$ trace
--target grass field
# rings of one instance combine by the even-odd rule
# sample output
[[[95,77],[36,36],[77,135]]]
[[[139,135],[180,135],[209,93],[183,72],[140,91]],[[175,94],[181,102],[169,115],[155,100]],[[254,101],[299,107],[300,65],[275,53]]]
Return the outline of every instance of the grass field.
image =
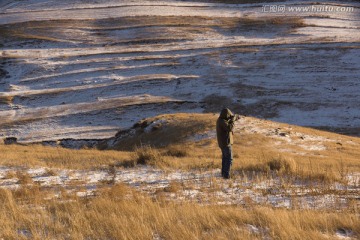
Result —
[[[337,239],[336,234],[350,233],[355,239],[360,231],[358,213],[352,212],[328,212],[324,211],[275,209],[265,206],[202,206],[198,204],[182,203],[175,203],[142,195],[124,185],[120,184],[99,192],[99,196],[89,199],[83,199],[72,196],[63,196],[58,199],[49,201],[41,198],[42,191],[24,188],[20,190],[12,192],[0,188],[0,196],[2,203],[0,209],[1,223],[0,232],[3,239],[161,239],[300,239]]]
[[[189,239],[334,239],[340,237],[355,239],[359,236],[360,230],[358,190],[360,184],[348,185],[348,190],[333,189],[333,183],[345,184],[347,176],[360,172],[360,165],[358,159],[358,150],[359,139],[321,131],[244,117],[237,124],[235,132],[235,158],[233,168],[233,179],[228,182],[223,182],[214,175],[209,178],[196,179],[192,181],[178,180],[169,180],[166,187],[161,187],[149,192],[122,182],[116,178],[99,182],[93,194],[82,197],[78,193],[84,180],[74,180],[66,186],[57,185],[45,186],[23,169],[43,166],[48,171],[43,175],[56,176],[61,169],[77,169],[81,171],[91,171],[104,169],[110,174],[121,174],[128,169],[135,169],[144,164],[166,172],[181,171],[196,174],[220,168],[220,154],[213,135],[214,123],[217,116],[213,114],[169,114],[143,120],[136,124],[132,135],[124,135],[118,134],[116,139],[111,139],[112,145],[101,144],[101,148],[110,148],[114,150],[101,150],[91,149],[73,150],[56,147],[47,147],[40,145],[0,145],[1,156],[0,165],[18,170],[6,174],[2,179],[17,179],[17,188],[0,188],[0,196],[2,203],[0,210],[1,221],[0,236],[6,239]],[[315,206],[310,208],[301,206],[296,195],[292,196],[291,207],[274,207],[270,204],[260,204],[250,197],[243,197],[241,204],[219,205],[218,191],[225,191],[227,187],[240,190],[244,188],[239,183],[248,181],[255,187],[262,182],[281,181],[275,190],[270,183],[263,193],[267,197],[267,191],[276,191],[292,192],[294,182],[306,181],[305,189],[299,190],[309,198],[314,198],[321,195],[347,198],[346,207],[338,207],[341,202],[319,209]],[[207,194],[204,200],[181,201],[184,191],[202,191]],[[304,146],[311,143],[324,144],[325,148],[300,148],[298,143],[292,144],[296,137],[301,139]],[[288,138],[283,144],[275,143],[283,138]],[[151,187],[151,183],[145,182],[141,185]],[[270,135],[271,129],[279,129]],[[290,127],[292,132],[286,132]],[[289,137],[284,137],[284,131]],[[349,196],[355,193],[355,198]]]

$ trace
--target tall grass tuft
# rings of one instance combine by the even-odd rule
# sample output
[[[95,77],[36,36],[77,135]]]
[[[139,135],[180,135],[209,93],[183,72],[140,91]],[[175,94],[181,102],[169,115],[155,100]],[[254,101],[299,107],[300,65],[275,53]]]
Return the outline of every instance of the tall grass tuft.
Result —
[[[291,174],[295,172],[296,166],[295,162],[291,160],[285,159],[278,157],[280,158],[272,158],[272,159],[265,162],[261,162],[256,164],[251,164],[244,167],[240,167],[236,169],[243,172],[252,172],[264,174],[268,174],[272,172],[279,174]]]
[[[163,156],[159,150],[151,147],[149,146],[143,146],[135,149],[134,153],[133,153],[136,164],[146,165],[153,166],[162,167],[166,164],[165,163]]]
[[[270,171],[274,171],[278,173],[283,173],[290,174],[295,170],[296,166],[295,162],[287,159],[278,158],[274,158],[266,163]]]
[[[173,157],[182,158],[189,156],[189,154],[187,150],[184,146],[179,145],[177,146],[172,146],[168,147],[167,152],[166,150],[166,155]]]

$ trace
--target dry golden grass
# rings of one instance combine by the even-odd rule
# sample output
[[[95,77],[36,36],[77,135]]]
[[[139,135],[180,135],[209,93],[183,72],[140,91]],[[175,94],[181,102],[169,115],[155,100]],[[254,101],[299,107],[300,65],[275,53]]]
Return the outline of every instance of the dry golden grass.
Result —
[[[245,208],[237,206],[205,206],[189,203],[177,203],[161,200],[161,198],[153,199],[138,193],[124,185],[120,184],[101,191],[97,197],[82,199],[69,195],[57,200],[45,200],[41,196],[47,193],[37,188],[31,189],[23,188],[14,192],[0,188],[0,199],[2,203],[0,207],[0,237],[7,239],[122,239],[244,239],[324,239],[333,238],[337,230],[344,229],[352,231],[353,237],[359,236],[360,230],[360,222],[357,213],[349,212],[334,213],[306,210],[301,211],[277,209],[249,205]]]
[[[89,149],[75,150],[67,149],[59,147],[51,147],[39,145],[30,145],[26,146],[18,145],[4,145],[0,144],[0,153],[1,151],[0,165],[7,166],[33,167],[36,166],[40,167],[59,168],[82,169],[87,169],[98,168],[112,164],[117,164],[130,159],[130,152],[110,151],[101,151]],[[49,174],[52,174],[50,170]]]
[[[360,172],[360,164],[358,160],[360,156],[358,149],[360,145],[360,139],[328,132],[267,121],[261,121],[256,127],[266,129],[278,128],[293,134],[290,141],[285,141],[275,144],[276,141],[282,141],[282,137],[274,138],[266,133],[245,131],[248,125],[259,120],[247,117],[244,126],[240,126],[240,130],[235,132],[234,157],[233,169],[237,171],[255,171],[261,173],[278,172],[276,173],[295,175],[299,177],[329,180],[339,180],[351,172]],[[162,115],[139,123],[136,131],[136,135],[131,137],[122,139],[114,148],[121,149],[131,149],[142,144],[152,147],[152,153],[157,155],[171,167],[178,169],[201,168],[220,168],[221,154],[214,138],[206,139],[196,142],[192,141],[191,137],[197,134],[214,131],[217,115],[211,114],[179,114],[177,115]],[[324,144],[324,150],[311,150],[312,144]],[[314,140],[300,140],[299,135],[314,137]],[[149,131],[143,131],[150,126],[154,127]],[[161,124],[149,125],[160,120]]]
[[[148,165],[153,166],[161,167],[165,165],[166,163],[164,162],[162,154],[156,149],[153,148],[149,146],[144,146],[142,147],[136,148],[134,152],[134,159],[136,164]]]
[[[83,169],[97,168],[109,165],[131,167],[139,163],[178,169],[211,169],[220,167],[221,153],[214,138],[209,138],[198,141],[192,141],[193,136],[214,131],[217,114],[169,114],[147,119],[137,124],[135,135],[121,139],[113,148],[118,151],[111,150],[101,151],[93,149],[81,150],[73,150],[35,145],[24,146],[16,145],[0,145],[1,156],[0,165],[29,167],[38,166],[62,168]],[[259,120],[248,117],[235,134],[233,170],[240,172],[245,171],[249,172],[254,171],[266,174],[272,172],[301,176],[306,178],[310,177],[337,180],[344,178],[349,172],[360,172],[359,151],[360,142],[358,138],[350,137],[318,130]],[[324,141],[325,150],[311,150],[302,148],[300,144],[284,141],[276,145],[274,140],[279,141],[264,133],[259,132],[253,133],[244,130],[257,121],[257,127],[266,129],[279,128],[303,134],[307,136],[315,136],[330,141]],[[305,142],[309,144],[319,144],[315,141]],[[297,135],[292,141],[299,141]],[[159,124],[151,124],[156,121]]]
[[[183,189],[182,183],[181,183],[177,181],[171,181],[169,184],[169,186],[165,188],[164,189],[165,192],[175,193]]]
[[[18,183],[21,184],[25,185],[32,184],[33,182],[32,178],[31,177],[28,173],[22,171],[18,171],[16,174],[16,176],[18,179]]]
[[[116,184],[115,180],[104,184],[93,197],[78,198],[75,193],[64,190],[44,188],[30,180],[28,174],[20,172],[8,172],[4,178],[18,178],[22,187],[13,191],[0,188],[0,222],[0,238],[9,239],[175,239],[327,239],[335,238],[336,231],[351,231],[354,239],[360,236],[360,224],[357,199],[349,203],[349,208],[335,211],[330,209],[321,211],[289,209],[275,209],[270,206],[258,206],[250,197],[244,206],[221,206],[216,204],[216,193],[221,188],[216,177],[210,178],[209,194],[214,191],[214,201],[209,200],[210,207],[186,201],[180,203],[169,200],[165,194],[177,195],[182,190],[192,188],[175,181],[151,197],[143,195],[122,184]],[[28,167],[39,166],[54,168],[91,169],[107,167],[110,174],[116,175],[116,167],[121,166],[131,167],[141,163],[156,166],[186,170],[194,168],[202,170],[220,168],[221,154],[214,138],[207,138],[197,141],[190,140],[196,134],[214,131],[217,114],[170,114],[148,119],[137,125],[136,136],[124,139],[116,148],[134,149],[130,151],[98,150],[94,149],[80,150],[73,150],[35,145],[24,146],[0,144],[1,157],[0,165]],[[234,148],[235,157],[234,162],[235,177],[245,172],[255,172],[265,178],[270,174],[308,178],[310,180],[324,179],[322,180],[340,179],[350,172],[360,172],[358,147],[360,143],[360,139],[312,129],[291,126],[292,131],[333,140],[324,142],[326,150],[310,150],[302,149],[290,142],[285,142],[281,145],[274,145],[274,139],[260,132],[251,133],[242,128],[236,132]],[[273,127],[271,122],[261,121],[257,126],[265,128]],[[246,118],[243,127],[248,127],[258,119]],[[159,125],[153,124],[150,131],[143,130],[156,120],[161,120]],[[290,125],[278,123],[276,127],[287,129]],[[57,174],[49,170],[46,174]],[[59,198],[53,196],[60,191]],[[82,183],[74,182],[75,187]],[[300,150],[306,155],[299,155]],[[137,145],[144,142],[148,145]],[[279,151],[283,149],[294,151]]]

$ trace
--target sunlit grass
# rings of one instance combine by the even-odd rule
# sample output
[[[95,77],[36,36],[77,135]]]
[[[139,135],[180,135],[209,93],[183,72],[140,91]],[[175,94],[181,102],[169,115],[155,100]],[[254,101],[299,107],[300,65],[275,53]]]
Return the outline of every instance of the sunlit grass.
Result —
[[[6,166],[23,167],[49,167],[58,168],[81,169],[88,169],[97,168],[124,161],[129,159],[130,153],[122,151],[101,151],[88,149],[76,150],[67,149],[59,147],[50,147],[39,145],[31,145],[27,146],[15,145],[0,145],[1,156],[0,165]]]
[[[156,238],[167,239],[268,239],[324,239],[333,238],[338,230],[345,229],[351,232],[352,236],[357,237],[360,231],[360,224],[357,213],[347,212],[334,213],[321,211],[305,210],[300,211],[294,210],[273,209],[269,207],[255,206],[203,206],[191,203],[176,203],[162,200],[158,198],[151,198],[136,192],[127,186],[120,184],[101,191],[98,197],[82,199],[72,195],[65,195],[55,200],[44,200],[45,191],[36,188],[28,189],[24,188],[14,191],[0,189],[0,198],[2,203],[0,209],[0,219],[2,223],[0,227],[0,237],[7,239],[143,239],[152,239]],[[168,191],[176,191],[175,186]]]
[[[217,115],[213,114],[169,114],[147,119],[139,123],[135,130],[135,134],[117,140],[113,146],[101,145],[101,149],[112,149],[104,151],[93,149],[72,150],[59,147],[47,147],[40,145],[23,146],[19,145],[0,145],[1,156],[0,165],[17,166],[37,166],[84,169],[100,167],[106,165],[126,165],[133,161],[131,165],[135,166],[142,153],[142,158],[156,155],[167,167],[178,169],[209,168],[219,168],[221,160],[221,153],[214,137],[196,141],[192,138],[197,134],[204,134],[214,132]],[[233,147],[234,155],[233,170],[238,171],[251,171],[256,170],[265,173],[277,167],[271,166],[271,162],[278,161],[292,166],[284,170],[280,165],[279,172],[289,174],[318,175],[325,175],[333,179],[340,179],[348,173],[355,172],[360,172],[360,164],[358,160],[360,156],[358,149],[360,139],[317,130],[293,126],[291,131],[311,136],[317,136],[323,139],[334,139],[330,141],[324,141],[325,150],[307,150],[296,144],[286,141],[279,145],[274,145],[274,139],[264,134],[247,132],[244,130],[250,126],[245,126],[235,133],[235,143]],[[273,123],[264,121],[260,127],[268,128]],[[276,126],[286,128],[288,124],[279,124]],[[246,118],[249,123],[257,119]],[[155,166],[157,161],[151,161]],[[297,141],[297,137],[291,141]],[[311,146],[311,141],[307,143]],[[138,152],[134,156],[133,152]]]
[[[114,179],[101,183],[94,196],[82,198],[60,186],[56,188],[43,187],[32,180],[28,173],[17,170],[8,171],[3,179],[18,179],[19,188],[15,190],[0,189],[0,198],[2,203],[0,209],[0,237],[7,239],[150,239],[158,238],[169,239],[290,239],[333,239],[337,231],[349,232],[354,239],[360,235],[357,200],[349,200],[347,209],[297,210],[295,197],[290,209],[275,209],[270,206],[257,204],[250,198],[243,197],[244,206],[223,206],[217,204],[216,192],[221,191],[221,184],[215,176],[209,178],[209,183],[202,189],[180,181],[170,181],[168,186],[158,190],[152,195],[145,195],[124,184],[116,184],[116,169],[120,167],[135,167],[140,164],[167,169],[198,170],[220,169],[221,155],[214,138],[207,138],[194,141],[194,135],[214,131],[217,114],[171,114],[154,117],[138,123],[135,135],[121,140],[113,147],[119,150],[107,150],[87,149],[75,150],[37,145],[0,145],[1,154],[0,165],[18,167],[47,167],[46,175],[52,176],[58,174],[51,168],[68,169],[108,169],[109,174],[114,173]],[[284,189],[290,186],[292,181],[305,180],[310,183],[323,182],[322,192],[328,190],[330,194],[336,194],[327,183],[339,181],[350,172],[359,172],[358,149],[359,139],[311,129],[292,126],[292,131],[337,140],[326,142],[327,150],[319,151],[302,150],[310,155],[298,155],[299,148],[289,143],[282,146],[274,147],[272,139],[265,134],[247,132],[241,128],[235,134],[233,175],[235,179],[253,177],[264,179],[280,178]],[[182,191],[196,189],[208,193],[208,199],[200,204],[190,201],[172,201],[166,194],[178,196]],[[80,191],[81,180],[69,184]],[[260,125],[265,128],[271,126],[272,122],[262,121]],[[243,124],[258,120],[251,118],[247,118]],[[294,151],[283,152],[279,150],[286,148]],[[289,126],[280,123],[280,127]],[[229,181],[229,185],[237,183]]]

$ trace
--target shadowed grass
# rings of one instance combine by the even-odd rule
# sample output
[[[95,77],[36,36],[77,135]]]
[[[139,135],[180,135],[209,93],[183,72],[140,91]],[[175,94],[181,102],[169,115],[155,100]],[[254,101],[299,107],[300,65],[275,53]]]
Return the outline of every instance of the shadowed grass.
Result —
[[[184,114],[181,113],[177,114],[162,115],[152,118],[142,120],[134,126],[135,133],[128,136],[123,139],[120,137],[113,146],[110,146],[111,149],[122,150],[132,150],[139,146],[164,147],[176,144],[183,144],[195,133],[210,129],[213,127],[213,118],[209,118],[210,115],[194,114]],[[122,133],[118,133],[119,137]],[[101,147],[106,148],[106,145]]]

